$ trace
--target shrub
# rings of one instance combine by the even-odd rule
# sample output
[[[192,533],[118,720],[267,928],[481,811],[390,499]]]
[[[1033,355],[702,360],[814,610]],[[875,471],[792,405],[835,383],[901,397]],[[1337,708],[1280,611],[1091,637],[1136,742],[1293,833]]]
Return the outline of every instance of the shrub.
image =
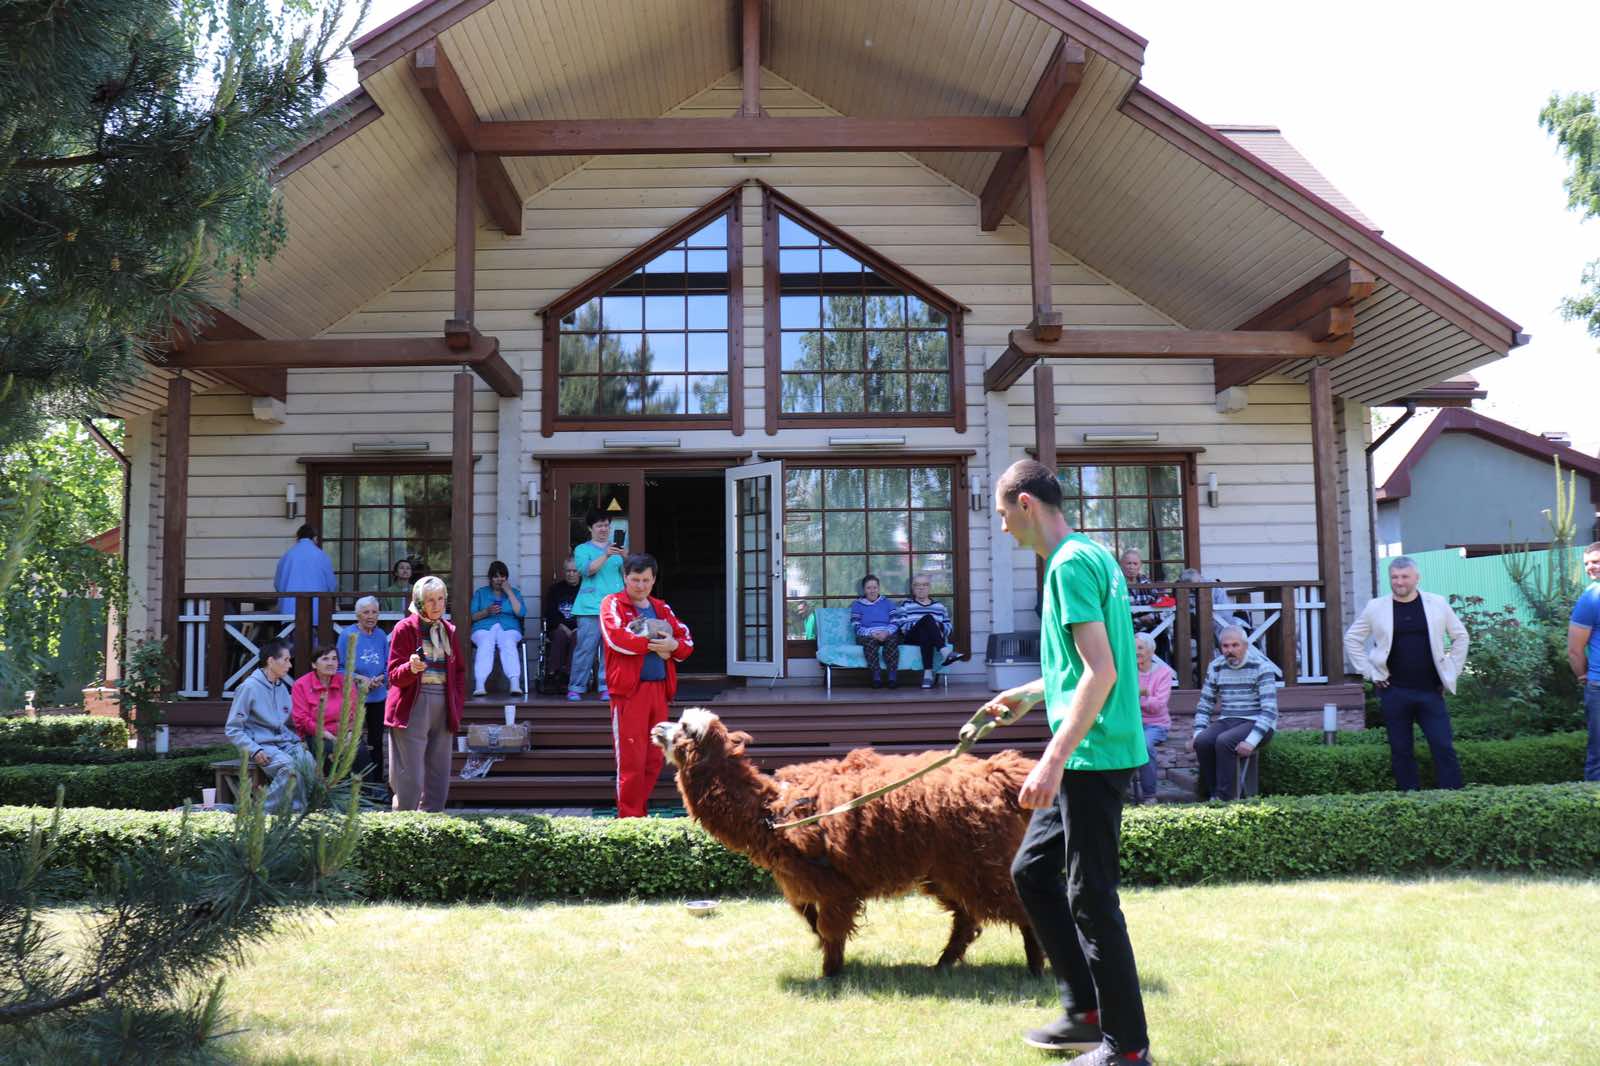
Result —
[[[1386,738],[1382,731],[1341,734],[1337,745],[1323,746],[1320,733],[1290,731],[1279,734],[1261,751],[1260,784],[1262,794],[1298,796],[1379,792],[1395,788]],[[1466,740],[1455,743],[1465,782],[1470,785],[1518,785],[1549,784],[1581,780],[1586,738],[1582,732],[1499,740]],[[1435,778],[1425,742],[1420,733],[1414,736],[1423,786],[1432,787]]]
[[[95,807],[142,810],[166,810],[199,798],[201,788],[211,785],[215,776],[210,764],[222,758],[236,756],[238,750],[229,746],[178,753],[168,758],[101,765],[30,764],[0,767],[0,802],[22,805],[54,805],[58,785],[65,788],[65,801],[75,807]]]
[[[1130,809],[1123,823],[1123,873],[1132,884],[1167,885],[1351,875],[1405,875],[1427,870],[1591,873],[1600,868],[1600,789],[1581,783],[1409,794],[1268,798],[1256,802]],[[421,902],[647,898],[770,893],[771,879],[740,855],[725,850],[688,819],[576,819],[534,815],[480,818],[410,813],[363,815],[355,863],[369,898]],[[179,814],[69,809],[64,816],[56,865],[100,881],[111,877],[121,854],[178,833]],[[47,819],[47,810],[0,808],[0,847],[24,840],[30,819]],[[189,816],[189,828],[197,839],[228,831],[231,815],[206,812]]]
[[[47,715],[35,719],[23,717],[0,718],[0,746],[19,745],[99,748],[126,750],[129,737],[127,726],[120,718],[82,715]]]
[[[1484,610],[1482,598],[1452,596],[1451,602],[1472,637],[1468,662],[1451,703],[1452,718],[1457,736],[1466,739],[1490,739],[1575,730],[1585,728],[1580,689],[1572,677],[1566,656],[1567,627],[1563,616],[1559,623],[1540,619],[1523,623],[1513,609]]]
[[[103,765],[107,764],[156,760],[159,756],[149,749],[105,748],[70,746],[52,746],[0,744],[0,766],[41,764]]]

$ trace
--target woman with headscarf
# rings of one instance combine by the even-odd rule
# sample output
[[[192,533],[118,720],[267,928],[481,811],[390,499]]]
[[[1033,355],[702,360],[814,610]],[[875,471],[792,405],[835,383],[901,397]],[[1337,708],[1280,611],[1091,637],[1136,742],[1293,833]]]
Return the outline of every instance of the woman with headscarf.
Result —
[[[384,713],[388,732],[389,781],[395,810],[444,810],[451,772],[451,748],[462,717],[466,693],[466,668],[455,642],[455,627],[443,618],[447,588],[441,579],[429,576],[418,581],[413,589],[411,611],[391,632],[388,666],[389,692]]]

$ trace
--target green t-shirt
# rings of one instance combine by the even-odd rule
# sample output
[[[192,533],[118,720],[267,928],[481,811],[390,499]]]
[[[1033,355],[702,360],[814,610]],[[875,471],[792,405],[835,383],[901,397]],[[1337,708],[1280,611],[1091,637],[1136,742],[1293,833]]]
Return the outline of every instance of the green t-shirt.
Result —
[[[1088,622],[1104,622],[1118,677],[1094,724],[1067,760],[1067,770],[1108,770],[1138,767],[1147,761],[1138,694],[1138,670],[1126,579],[1114,557],[1105,548],[1082,534],[1072,533],[1055,549],[1047,564],[1044,579],[1041,643],[1041,662],[1049,727],[1054,733],[1062,726],[1076,687],[1084,673],[1084,665],[1071,636],[1071,625]]]

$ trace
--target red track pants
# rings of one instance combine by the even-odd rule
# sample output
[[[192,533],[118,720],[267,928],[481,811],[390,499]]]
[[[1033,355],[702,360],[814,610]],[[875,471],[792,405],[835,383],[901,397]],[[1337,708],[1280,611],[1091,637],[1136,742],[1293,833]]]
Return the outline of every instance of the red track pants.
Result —
[[[643,681],[625,698],[612,697],[611,704],[618,779],[617,788],[618,818],[642,817],[646,814],[648,798],[656,783],[664,763],[663,751],[650,739],[650,729],[669,718],[665,683],[660,681]]]

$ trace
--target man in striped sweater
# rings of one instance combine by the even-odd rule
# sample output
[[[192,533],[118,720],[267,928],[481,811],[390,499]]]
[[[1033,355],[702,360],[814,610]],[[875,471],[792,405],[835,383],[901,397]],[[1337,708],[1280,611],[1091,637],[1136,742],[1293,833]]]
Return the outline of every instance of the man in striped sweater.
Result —
[[[1208,665],[1194,716],[1194,731],[1187,748],[1198,756],[1201,799],[1231,800],[1235,798],[1239,760],[1254,753],[1274,732],[1278,718],[1277,683],[1281,673],[1276,665],[1250,644],[1242,627],[1228,625],[1219,633],[1220,654]]]

